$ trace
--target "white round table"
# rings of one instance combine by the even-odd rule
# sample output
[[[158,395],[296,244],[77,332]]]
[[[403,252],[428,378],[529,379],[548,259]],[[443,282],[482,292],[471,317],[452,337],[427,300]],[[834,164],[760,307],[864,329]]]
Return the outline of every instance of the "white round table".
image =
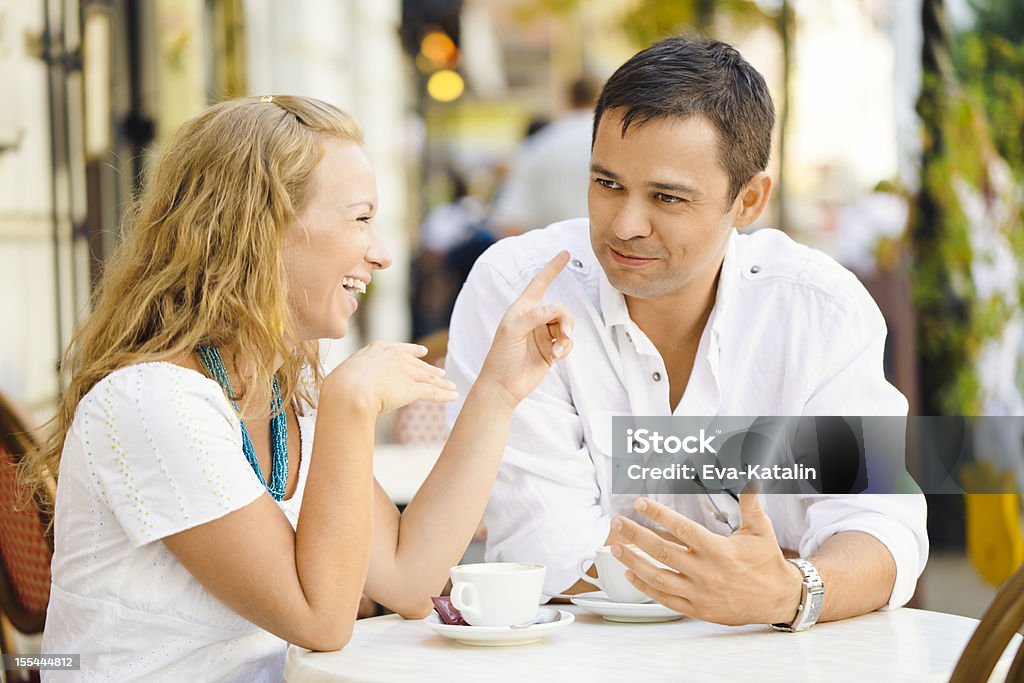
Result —
[[[573,605],[556,605],[574,613],[577,621],[534,644],[509,647],[476,647],[459,644],[434,633],[426,624],[392,615],[357,621],[351,642],[341,651],[320,653],[290,646],[285,673],[286,683],[432,681],[515,681],[522,683],[545,681],[606,681],[645,683],[653,681],[740,681],[897,683],[947,680],[978,621],[970,618],[907,608],[873,613],[844,621],[819,624],[808,631],[796,634],[775,632],[764,626],[727,627],[693,620],[646,624],[610,623]],[[1001,669],[1005,670],[1011,655],[1006,655]]]

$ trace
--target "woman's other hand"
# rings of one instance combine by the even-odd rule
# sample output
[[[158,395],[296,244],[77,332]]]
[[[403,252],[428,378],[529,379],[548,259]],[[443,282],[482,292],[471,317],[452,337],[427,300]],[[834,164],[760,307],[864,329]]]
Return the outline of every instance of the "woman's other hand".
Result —
[[[373,342],[355,353],[335,368],[325,379],[320,395],[335,393],[346,400],[361,404],[374,413],[379,414],[402,407],[417,400],[448,402],[456,400],[458,396],[454,384],[444,378],[444,371],[421,360],[428,350],[420,344]]]

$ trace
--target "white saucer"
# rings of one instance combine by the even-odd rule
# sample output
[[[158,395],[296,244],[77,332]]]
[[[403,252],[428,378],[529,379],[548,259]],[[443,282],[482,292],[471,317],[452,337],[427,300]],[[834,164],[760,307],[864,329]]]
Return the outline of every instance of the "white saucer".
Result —
[[[642,603],[624,603],[612,601],[602,591],[595,591],[571,596],[571,602],[587,611],[601,616],[607,621],[633,623],[670,621],[679,619],[684,616],[656,602]]]
[[[538,611],[535,623],[528,626],[477,626],[445,624],[435,612],[423,620],[430,628],[440,635],[466,645],[481,646],[507,646],[529,644],[537,641],[551,633],[574,622],[574,616],[571,612],[542,607]]]

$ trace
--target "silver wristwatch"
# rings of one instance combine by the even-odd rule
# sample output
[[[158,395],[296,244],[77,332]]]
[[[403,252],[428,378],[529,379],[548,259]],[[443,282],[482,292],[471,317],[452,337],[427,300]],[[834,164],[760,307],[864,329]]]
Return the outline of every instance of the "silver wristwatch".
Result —
[[[801,600],[795,619],[790,623],[771,624],[773,628],[780,631],[795,632],[806,630],[815,624],[820,615],[824,600],[824,585],[816,569],[812,563],[804,559],[789,559],[788,561],[796,565],[803,577],[802,593]]]

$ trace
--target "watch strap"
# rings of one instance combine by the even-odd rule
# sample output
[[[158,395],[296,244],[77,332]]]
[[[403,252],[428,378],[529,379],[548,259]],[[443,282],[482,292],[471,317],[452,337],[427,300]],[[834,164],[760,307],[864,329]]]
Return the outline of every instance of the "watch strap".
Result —
[[[800,558],[787,560],[797,567],[803,578],[801,600],[794,620],[790,623],[772,624],[772,628],[780,631],[795,632],[806,630],[815,624],[821,612],[824,599],[824,584],[814,565],[807,560]]]

